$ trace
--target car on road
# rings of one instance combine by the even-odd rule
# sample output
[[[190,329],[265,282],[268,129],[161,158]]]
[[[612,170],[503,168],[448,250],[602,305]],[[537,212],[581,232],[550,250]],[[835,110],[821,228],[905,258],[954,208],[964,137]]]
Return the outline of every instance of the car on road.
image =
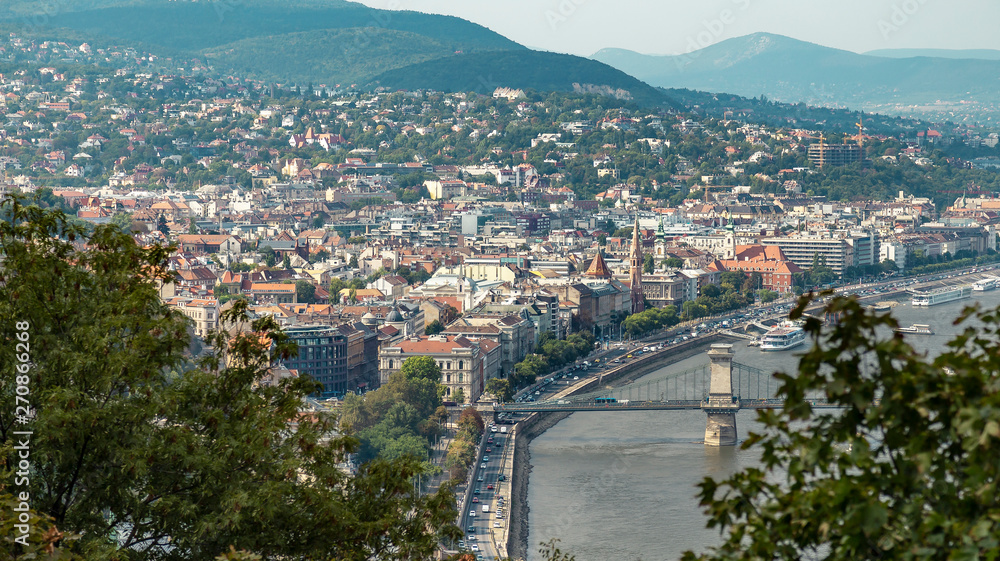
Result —
[[[578,380],[579,378],[578,376],[574,376],[573,379],[574,380]]]
[[[470,517],[474,517],[476,516],[476,512],[473,508],[473,510],[471,510],[469,515]]]
[[[474,495],[477,495],[481,494],[481,490],[480,488],[476,488],[474,491]]]
[[[498,481],[502,481],[501,482],[506,480],[506,476],[502,474],[498,476]]]
[[[492,484],[488,484],[486,488],[488,490],[492,490],[494,489],[494,485]]]
[[[501,522],[496,520],[495,519],[493,526],[495,528],[500,528],[501,526]]]
[[[477,479],[478,482],[482,482],[484,479],[482,475],[480,475]],[[485,468],[485,465],[481,466],[484,468]]]
[[[467,532],[471,534],[474,534],[475,530],[474,526],[471,525],[467,527]],[[470,540],[474,538],[474,535],[469,537]]]
[[[470,546],[470,550],[473,551],[479,551],[479,548],[477,544],[473,544]]]
[[[485,450],[486,453],[488,453],[492,452],[492,448],[488,447]]]
[[[482,460],[484,463],[489,462],[490,459],[489,456],[484,456]]]
[[[472,500],[472,503],[479,503],[479,497],[475,496],[474,496]]]
[[[481,469],[485,469],[487,468],[487,464],[486,463],[482,463],[481,465]]]

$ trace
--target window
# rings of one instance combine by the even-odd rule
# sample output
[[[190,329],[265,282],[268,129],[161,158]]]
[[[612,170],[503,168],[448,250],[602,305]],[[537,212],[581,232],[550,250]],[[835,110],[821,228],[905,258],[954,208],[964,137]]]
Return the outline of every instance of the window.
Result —
[[[459,370],[464,370],[464,361],[460,361],[459,360],[458,365]]]
[[[458,383],[463,383],[463,375],[464,374],[460,373],[458,375]]]
[[[394,360],[390,359],[388,361],[388,369],[391,370],[393,369],[393,361]]]

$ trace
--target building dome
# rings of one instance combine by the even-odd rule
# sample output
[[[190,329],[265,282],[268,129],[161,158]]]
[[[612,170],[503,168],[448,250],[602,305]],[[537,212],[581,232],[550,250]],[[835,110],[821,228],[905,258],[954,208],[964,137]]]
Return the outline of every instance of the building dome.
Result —
[[[377,324],[377,318],[370,311],[362,316],[361,320],[364,325],[373,325]]]
[[[398,309],[399,308],[394,308],[388,315],[385,321],[389,323],[404,322],[405,319]]]

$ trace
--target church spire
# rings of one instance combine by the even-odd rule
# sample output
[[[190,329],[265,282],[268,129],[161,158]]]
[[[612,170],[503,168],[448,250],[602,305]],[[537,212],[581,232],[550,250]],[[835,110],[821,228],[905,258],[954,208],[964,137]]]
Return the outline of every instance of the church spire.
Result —
[[[631,306],[633,314],[644,311],[644,299],[642,289],[641,279],[643,260],[638,218],[638,212],[634,223],[632,244],[630,254],[630,285],[632,306]]]

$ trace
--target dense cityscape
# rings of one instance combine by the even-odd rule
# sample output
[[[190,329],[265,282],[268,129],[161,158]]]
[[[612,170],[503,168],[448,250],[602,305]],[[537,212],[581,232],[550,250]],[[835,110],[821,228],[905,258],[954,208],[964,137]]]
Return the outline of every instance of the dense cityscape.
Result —
[[[650,104],[619,88],[574,84],[573,91],[546,91],[487,80],[478,91],[445,91],[272,80],[221,72],[202,58],[158,53],[137,44],[42,39],[12,32],[0,38],[0,154],[5,332],[12,373],[2,387],[11,404],[29,392],[32,405],[0,413],[0,441],[10,459],[0,471],[20,475],[0,484],[7,560],[38,550],[67,559],[326,559],[523,558],[528,555],[527,444],[573,407],[636,406],[641,400],[588,393],[584,405],[569,400],[710,348],[713,368],[733,358],[720,342],[744,340],[766,352],[800,346],[818,325],[787,321],[800,295],[827,291],[823,297],[855,294],[848,304],[834,303],[824,316],[874,334],[893,298],[971,272],[987,291],[997,284],[982,275],[1000,261],[997,244],[1000,215],[1000,129],[956,119],[936,122],[687,91],[670,103]],[[654,407],[695,408],[710,414],[705,444],[733,446],[739,438],[713,416],[740,402],[731,387],[723,399],[705,387],[705,397],[663,399]],[[16,471],[15,449],[32,438],[34,470]],[[102,431],[128,433],[120,447],[94,444],[87,435],[114,440]],[[846,407],[831,382],[825,398],[808,403]],[[126,478],[120,493],[101,480],[112,470]],[[931,333],[928,326],[886,324],[898,333]],[[543,559],[566,560],[553,542],[546,542]],[[13,346],[31,335],[31,359]],[[314,541],[315,529],[327,526],[338,535]],[[29,367],[61,374],[28,378]],[[30,523],[6,515],[31,511]],[[775,406],[768,394],[755,407]]]

